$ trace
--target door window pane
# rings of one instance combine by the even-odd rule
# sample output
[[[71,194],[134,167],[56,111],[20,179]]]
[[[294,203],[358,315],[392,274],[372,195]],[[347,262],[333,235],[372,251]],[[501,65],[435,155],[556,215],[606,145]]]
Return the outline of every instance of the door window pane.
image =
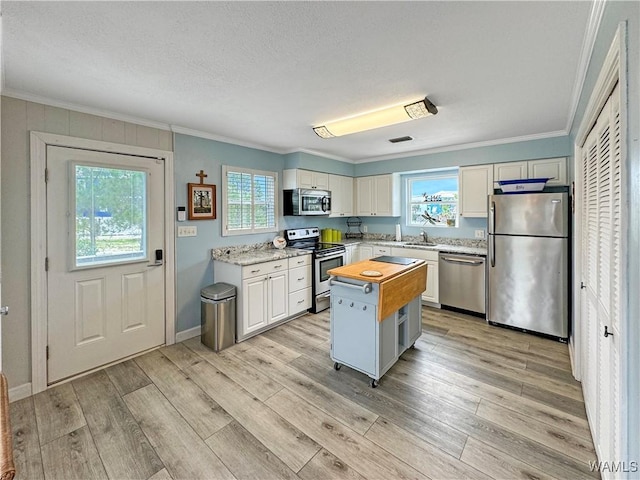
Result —
[[[89,165],[74,164],[73,169],[73,176],[75,187],[75,248],[74,255],[76,268],[108,263],[128,262],[134,260],[147,260],[146,238],[147,186],[147,174],[142,171],[111,168]]]

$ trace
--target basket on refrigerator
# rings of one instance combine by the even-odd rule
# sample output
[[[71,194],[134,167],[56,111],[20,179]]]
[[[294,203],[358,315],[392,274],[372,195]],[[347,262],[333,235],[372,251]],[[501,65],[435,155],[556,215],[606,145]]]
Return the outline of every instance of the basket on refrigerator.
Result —
[[[547,182],[550,178],[535,178],[531,179],[505,180],[497,181],[503,193],[521,193],[541,191],[543,190]]]

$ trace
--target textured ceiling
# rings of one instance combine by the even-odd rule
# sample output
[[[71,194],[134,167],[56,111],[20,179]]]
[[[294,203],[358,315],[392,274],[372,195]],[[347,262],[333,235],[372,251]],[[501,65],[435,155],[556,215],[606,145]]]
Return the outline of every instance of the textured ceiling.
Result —
[[[580,60],[591,10],[591,1],[480,2],[20,2],[2,1],[3,93],[148,120],[182,129],[190,129],[280,152],[305,150],[356,161],[395,156],[437,148],[518,138],[556,135],[566,131],[573,114],[574,102],[580,80]],[[323,139],[316,137],[310,126],[364,111],[419,99],[427,95],[440,109],[436,116],[339,138]],[[387,139],[407,135],[414,137],[412,142],[391,145]]]

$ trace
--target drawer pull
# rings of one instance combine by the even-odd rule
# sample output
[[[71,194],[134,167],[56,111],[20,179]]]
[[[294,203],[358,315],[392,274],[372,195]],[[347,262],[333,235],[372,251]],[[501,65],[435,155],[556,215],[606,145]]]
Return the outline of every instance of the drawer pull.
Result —
[[[251,273],[257,273],[261,271],[262,270],[259,269],[255,270],[251,270]]]
[[[306,277],[301,277],[297,279],[299,281],[303,281],[305,278]]]
[[[282,268],[282,265],[275,265],[273,268],[277,269]]]
[[[304,300],[300,300],[296,303],[299,304],[304,303]]]
[[[306,262],[303,260],[297,262],[300,266],[300,264],[304,264]]]

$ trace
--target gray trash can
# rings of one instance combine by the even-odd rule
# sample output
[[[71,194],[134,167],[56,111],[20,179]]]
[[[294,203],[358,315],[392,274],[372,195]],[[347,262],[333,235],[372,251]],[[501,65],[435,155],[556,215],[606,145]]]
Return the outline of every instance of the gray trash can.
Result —
[[[201,290],[201,343],[217,352],[234,344],[235,343],[236,323],[236,287],[226,283],[217,283],[206,287]]]

